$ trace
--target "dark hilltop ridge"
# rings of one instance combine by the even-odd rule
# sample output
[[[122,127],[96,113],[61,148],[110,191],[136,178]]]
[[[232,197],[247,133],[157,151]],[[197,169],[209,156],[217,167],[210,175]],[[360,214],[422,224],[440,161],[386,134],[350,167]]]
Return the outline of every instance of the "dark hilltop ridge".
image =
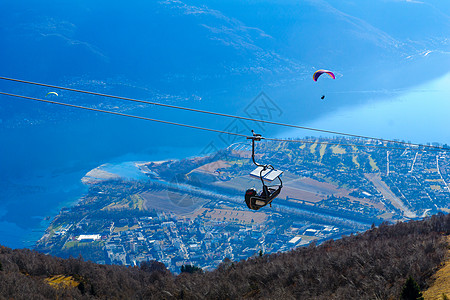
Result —
[[[155,261],[144,263],[139,267],[128,267],[113,265],[101,265],[86,261],[82,257],[65,259],[54,257],[30,250],[14,250],[4,247],[0,247],[0,299],[65,299],[69,298],[82,299],[233,299],[254,298],[277,299],[398,299],[408,278],[413,278],[421,290],[425,290],[433,284],[436,272],[444,266],[449,247],[448,238],[450,231],[450,215],[438,214],[420,221],[403,222],[392,225],[384,223],[361,234],[345,236],[337,240],[330,240],[318,245],[311,244],[307,247],[299,247],[289,252],[266,255],[262,254],[239,262],[224,260],[215,271],[205,272],[191,266],[186,266],[180,275],[175,275],[168,271],[162,263]]]

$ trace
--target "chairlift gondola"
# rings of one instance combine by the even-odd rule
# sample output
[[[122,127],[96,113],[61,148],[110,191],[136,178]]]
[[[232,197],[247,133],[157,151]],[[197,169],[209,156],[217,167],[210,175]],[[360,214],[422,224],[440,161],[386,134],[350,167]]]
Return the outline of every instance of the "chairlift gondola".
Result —
[[[252,129],[252,136],[246,138],[252,140],[252,159],[257,168],[250,173],[250,176],[256,177],[260,179],[262,183],[262,189],[260,193],[259,193],[253,188],[248,189],[245,194],[245,201],[248,207],[253,210],[258,210],[268,204],[271,206],[272,201],[278,196],[281,191],[282,186],[282,182],[280,177],[284,171],[276,170],[271,164],[263,165],[256,162],[255,157],[255,142],[260,140],[264,138],[260,134],[256,134]],[[279,185],[266,185],[265,181],[271,182],[276,179],[280,181]]]

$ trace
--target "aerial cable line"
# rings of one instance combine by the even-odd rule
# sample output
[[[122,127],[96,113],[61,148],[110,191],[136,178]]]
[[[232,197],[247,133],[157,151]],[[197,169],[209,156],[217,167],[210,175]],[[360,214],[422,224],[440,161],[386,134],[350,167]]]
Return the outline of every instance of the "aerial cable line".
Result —
[[[156,122],[166,124],[212,132],[236,136],[241,137],[248,139],[250,137],[241,133],[230,132],[203,127],[168,121],[133,115],[116,112],[94,108],[65,103],[49,100],[42,99],[26,96],[8,93],[4,92],[0,92],[0,95],[2,95],[19,98],[63,106],[98,112],[126,117],[148,121]],[[260,138],[268,141],[292,143],[318,144],[322,144],[334,146],[350,146],[368,148],[390,149],[403,150],[408,149],[408,147],[395,147],[389,146],[369,145],[347,144],[339,143],[298,140],[271,138],[262,137]],[[429,149],[429,151],[449,151],[450,149],[444,148],[438,149]],[[421,145],[417,144],[417,146],[425,147],[428,145]],[[414,150],[420,151],[420,149],[416,149]]]
[[[13,94],[2,92],[0,92],[0,95],[3,95],[20,98],[36,101],[59,105],[87,110],[109,114],[144,120],[179,126],[184,127],[206,131],[225,134],[238,136],[243,137],[247,137],[246,135],[237,133],[219,130],[197,126],[191,125],[162,120],[139,116],[110,111],[99,109],[82,106],[54,101],[42,99],[20,95]]]
[[[404,145],[408,146],[425,147],[425,148],[443,150],[447,148],[434,146],[417,144],[405,142],[360,135],[321,129],[297,125],[265,120],[233,115],[209,111],[161,103],[118,96],[94,92],[59,86],[11,78],[0,76],[0,79],[9,81],[58,89],[81,93],[98,96],[121,100],[135,102],[170,108],[206,114],[237,119],[256,122],[299,129],[331,134],[346,136],[356,138],[375,140],[379,141]]]

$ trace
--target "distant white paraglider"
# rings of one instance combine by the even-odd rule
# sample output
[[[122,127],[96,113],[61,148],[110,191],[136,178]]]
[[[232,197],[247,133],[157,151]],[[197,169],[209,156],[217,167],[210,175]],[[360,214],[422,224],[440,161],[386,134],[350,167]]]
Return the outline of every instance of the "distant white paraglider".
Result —
[[[46,98],[49,94],[50,95],[60,96],[55,92],[50,92],[46,94]]]

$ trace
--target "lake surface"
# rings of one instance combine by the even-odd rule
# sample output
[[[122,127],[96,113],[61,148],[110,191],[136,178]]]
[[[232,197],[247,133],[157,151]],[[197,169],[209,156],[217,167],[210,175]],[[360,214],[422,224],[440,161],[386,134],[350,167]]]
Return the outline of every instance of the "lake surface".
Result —
[[[153,161],[194,156],[226,146],[225,141],[214,134],[209,134],[177,127],[115,117],[106,117],[88,113],[75,122],[63,121],[57,124],[47,124],[9,130],[3,130],[0,126],[0,137],[3,142],[0,151],[0,244],[14,248],[32,247],[41,236],[53,217],[57,214],[62,207],[72,205],[88,190],[81,182],[81,178],[90,170],[103,164],[107,164],[106,169],[112,172],[121,172],[124,176],[132,178],[139,176],[130,161]],[[347,94],[330,92],[320,104],[325,108],[328,101],[336,101],[351,94],[359,94],[373,99],[361,105],[343,107],[307,123],[299,125],[390,139],[397,139],[419,143],[436,142],[450,144],[450,137],[448,113],[450,109],[450,73],[437,80],[407,90],[379,91],[351,91]],[[279,137],[299,137],[324,135],[304,130],[290,130],[279,134]],[[216,125],[199,118],[199,125],[223,129],[228,123]],[[149,111],[141,111],[142,114],[151,115]]]
[[[414,143],[429,143],[436,142],[442,144],[450,144],[450,120],[449,116],[450,108],[450,73],[441,78],[413,88],[403,90],[369,91],[361,91],[347,92],[351,94],[359,93],[363,95],[377,94],[369,103],[341,108],[304,125],[310,127],[380,138],[410,141]],[[326,136],[325,134],[302,130],[291,130],[280,135],[285,137]],[[345,94],[327,94],[322,104],[326,105],[326,101],[339,101]]]
[[[0,244],[12,248],[33,247],[34,243],[42,236],[52,219],[62,207],[73,205],[89,188],[81,183],[81,178],[92,169],[100,165],[109,163],[108,168],[113,172],[120,170],[123,176],[132,178],[137,176],[132,167],[123,161],[151,161],[175,158],[180,159],[198,154],[205,145],[201,143],[185,143],[186,147],[179,147],[177,140],[170,146],[170,140],[154,139],[146,126],[131,126],[119,118],[103,118],[93,115],[94,120],[89,118],[76,121],[75,129],[73,122],[61,122],[57,126],[49,124],[17,129],[0,130],[0,138],[3,142],[0,152]],[[131,130],[131,134],[124,129]]]

